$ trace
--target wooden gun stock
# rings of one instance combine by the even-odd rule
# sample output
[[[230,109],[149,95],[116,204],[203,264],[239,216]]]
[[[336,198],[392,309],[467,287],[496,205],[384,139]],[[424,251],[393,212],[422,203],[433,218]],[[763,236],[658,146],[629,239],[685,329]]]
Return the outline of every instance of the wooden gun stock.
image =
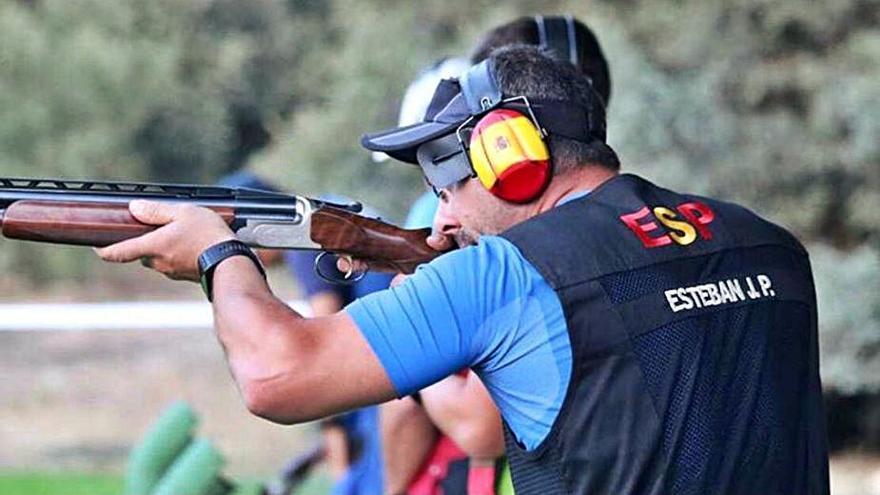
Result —
[[[158,228],[138,222],[130,213],[127,204],[26,200],[20,200],[9,205],[2,216],[2,233],[6,238],[52,243],[101,247],[142,235]],[[230,208],[212,208],[228,223],[232,222],[235,212]]]
[[[311,239],[328,251],[348,254],[368,264],[371,270],[412,273],[418,265],[428,262],[442,254],[428,246],[426,240],[432,229],[407,230],[370,218],[360,216],[344,210],[333,208],[320,208],[313,212],[311,220]]]

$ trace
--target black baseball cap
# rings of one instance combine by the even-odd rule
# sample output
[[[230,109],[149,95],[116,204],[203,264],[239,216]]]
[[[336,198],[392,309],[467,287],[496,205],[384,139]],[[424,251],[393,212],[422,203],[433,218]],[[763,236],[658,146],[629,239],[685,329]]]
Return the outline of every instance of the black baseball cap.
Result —
[[[439,83],[427,110],[423,121],[415,124],[366,134],[362,138],[361,143],[363,147],[369,150],[383,152],[398,160],[417,165],[416,149],[421,145],[453,133],[472,115],[461,93],[459,84],[456,79],[444,79]]]
[[[365,134],[361,140],[362,146],[368,150],[384,152],[394,158],[408,163],[417,164],[417,149],[422,145],[453,133],[470,118],[480,114],[466,100],[457,79],[448,79],[440,81],[423,121],[412,125]],[[575,140],[587,142],[595,140],[605,141],[604,114],[595,117],[587,108],[572,102],[557,100],[532,99],[528,102],[504,100],[496,107],[511,108],[533,115],[546,133],[553,134]]]

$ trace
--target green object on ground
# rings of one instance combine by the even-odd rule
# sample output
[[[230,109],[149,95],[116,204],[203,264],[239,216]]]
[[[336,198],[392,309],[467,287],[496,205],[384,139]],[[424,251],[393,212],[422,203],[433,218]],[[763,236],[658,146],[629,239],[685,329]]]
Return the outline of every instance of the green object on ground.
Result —
[[[192,432],[199,420],[193,410],[184,402],[177,402],[166,408],[141,441],[133,448],[129,458],[126,470],[124,495],[148,495],[158,483],[165,473],[192,440]]]
[[[218,477],[224,461],[221,455],[208,440],[200,439],[192,442],[168,469],[150,495],[219,495],[229,492],[225,489],[221,489],[220,482]]]

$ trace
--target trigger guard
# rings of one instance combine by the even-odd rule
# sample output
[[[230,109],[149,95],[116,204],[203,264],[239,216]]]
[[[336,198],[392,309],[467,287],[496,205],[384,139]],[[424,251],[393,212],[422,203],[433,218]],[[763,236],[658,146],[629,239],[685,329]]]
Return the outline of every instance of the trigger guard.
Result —
[[[363,279],[369,270],[366,270],[357,272],[353,269],[354,264],[351,256],[345,255],[343,256],[349,261],[350,269],[341,279],[329,276],[322,272],[320,265],[321,260],[327,255],[332,254],[331,252],[323,251],[315,258],[314,265],[314,271],[323,281],[336,285],[352,285]]]

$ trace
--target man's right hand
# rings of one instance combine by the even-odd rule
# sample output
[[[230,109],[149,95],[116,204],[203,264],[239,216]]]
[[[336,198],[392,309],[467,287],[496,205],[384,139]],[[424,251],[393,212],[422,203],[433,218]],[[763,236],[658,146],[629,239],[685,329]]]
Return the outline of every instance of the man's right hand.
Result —
[[[453,249],[457,247],[454,237],[434,231],[426,238],[426,242],[431,248],[441,252],[444,252]]]

